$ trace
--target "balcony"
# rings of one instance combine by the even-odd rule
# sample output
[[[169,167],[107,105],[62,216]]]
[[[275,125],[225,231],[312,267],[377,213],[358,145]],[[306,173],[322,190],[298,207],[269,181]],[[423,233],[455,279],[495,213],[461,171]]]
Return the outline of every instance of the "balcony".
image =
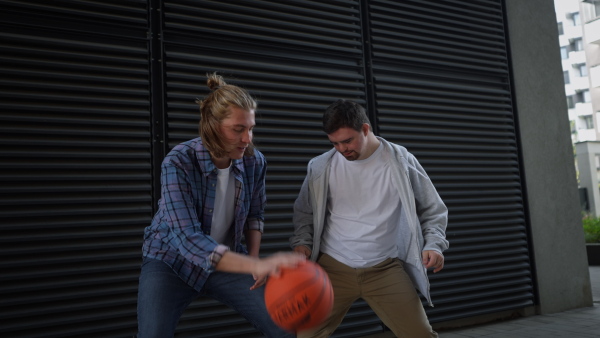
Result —
[[[580,38],[584,35],[583,34],[582,26],[578,25],[579,26],[573,26],[571,22],[565,22],[563,26],[563,32],[564,32],[563,36],[568,40],[576,38]]]
[[[600,45],[600,18],[596,18],[596,20],[589,22],[584,25],[585,34],[585,38],[587,43],[592,43]]]
[[[572,109],[568,109],[568,115],[569,121],[576,121],[577,119],[577,114],[575,109],[573,107]]]
[[[565,95],[567,96],[571,96],[576,94],[576,92],[572,85],[570,84],[566,84],[565,87]]]
[[[576,76],[572,76],[570,79],[569,90],[574,91],[589,89],[590,86],[589,81],[587,76],[583,77]]]
[[[573,65],[584,63],[586,63],[586,58],[585,53],[582,49],[581,51],[575,51],[569,52],[569,56],[568,61]]]
[[[581,102],[575,104],[575,111],[577,116],[591,115],[593,114],[593,110],[591,102]]]
[[[562,47],[568,46],[570,42],[569,43],[569,39],[563,34],[564,35],[559,35],[559,46]]]
[[[594,88],[600,87],[600,65],[596,65],[596,66],[590,68],[589,71],[589,75],[590,79],[591,87]]]
[[[591,128],[593,129],[579,129],[577,132],[577,138],[579,142],[590,141],[596,141],[596,134],[595,129]]]

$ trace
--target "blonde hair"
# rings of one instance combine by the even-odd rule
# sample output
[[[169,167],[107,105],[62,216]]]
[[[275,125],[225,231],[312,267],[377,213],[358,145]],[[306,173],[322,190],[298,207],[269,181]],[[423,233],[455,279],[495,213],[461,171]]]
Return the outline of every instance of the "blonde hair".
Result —
[[[257,103],[246,90],[234,85],[228,85],[223,78],[215,72],[207,75],[207,86],[211,91],[204,100],[195,100],[200,106],[200,116],[199,131],[203,144],[214,158],[221,158],[227,154],[226,147],[220,131],[221,122],[231,114],[230,107],[234,106],[244,110],[256,110]],[[254,147],[251,142],[245,151],[244,156],[250,156],[254,155]]]

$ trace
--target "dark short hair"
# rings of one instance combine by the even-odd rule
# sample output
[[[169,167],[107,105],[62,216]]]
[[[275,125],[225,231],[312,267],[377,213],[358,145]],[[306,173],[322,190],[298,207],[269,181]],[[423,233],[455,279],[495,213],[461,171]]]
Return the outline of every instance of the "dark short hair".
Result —
[[[351,128],[360,132],[364,123],[371,125],[365,110],[362,106],[355,102],[349,100],[339,99],[330,105],[326,110],[323,116],[323,129],[326,134],[330,134],[343,127]]]

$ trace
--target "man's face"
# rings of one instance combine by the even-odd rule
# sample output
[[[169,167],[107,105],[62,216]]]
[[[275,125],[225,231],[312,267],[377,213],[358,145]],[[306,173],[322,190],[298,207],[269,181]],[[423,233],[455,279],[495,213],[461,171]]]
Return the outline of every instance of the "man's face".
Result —
[[[241,159],[243,156],[246,149],[251,143],[253,136],[253,129],[255,125],[255,114],[254,110],[247,111],[232,105],[229,109],[230,111],[230,115],[222,121],[220,127],[224,142],[228,153],[227,157],[231,159]]]
[[[330,141],[337,151],[341,153],[347,160],[351,161],[364,159],[367,151],[367,137],[369,130],[369,124],[363,124],[360,132],[348,127],[343,127],[328,135]]]

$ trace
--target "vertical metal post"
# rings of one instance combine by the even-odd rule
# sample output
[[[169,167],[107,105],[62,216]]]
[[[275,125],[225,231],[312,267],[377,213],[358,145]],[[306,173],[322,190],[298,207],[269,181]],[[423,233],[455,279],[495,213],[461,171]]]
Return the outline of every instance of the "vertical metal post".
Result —
[[[364,76],[365,80],[365,89],[366,107],[367,113],[372,126],[373,131],[377,136],[378,132],[377,107],[376,103],[375,88],[372,61],[373,57],[371,43],[371,27],[369,13],[369,0],[361,0],[360,3],[361,29],[361,33],[363,49],[363,68],[365,72]]]
[[[150,0],[148,9],[149,13],[148,38],[150,75],[151,126],[152,142],[152,182],[153,212],[156,212],[157,205],[160,194],[160,178],[161,164],[166,154],[167,148],[166,121],[165,92],[163,36],[163,9],[161,0]]]

